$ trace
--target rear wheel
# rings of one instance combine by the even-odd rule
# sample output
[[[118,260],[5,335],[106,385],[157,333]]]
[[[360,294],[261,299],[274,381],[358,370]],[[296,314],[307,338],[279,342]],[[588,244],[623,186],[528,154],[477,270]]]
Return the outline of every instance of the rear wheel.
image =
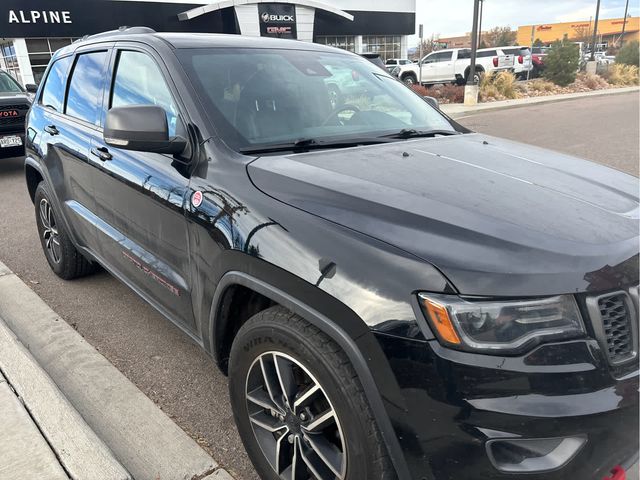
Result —
[[[330,480],[393,479],[395,475],[378,429],[358,378],[344,353],[322,332],[298,316],[280,307],[273,307],[256,315],[241,328],[232,346],[229,365],[231,401],[237,426],[247,451],[262,479],[304,480],[311,479]]]
[[[473,77],[474,82],[477,86],[479,84],[481,79],[484,74],[484,70],[476,68],[476,70]],[[469,76],[469,70],[468,68],[465,72],[464,78],[463,80],[464,84],[468,83]]]
[[[61,278],[69,280],[93,273],[97,269],[95,265],[80,254],[71,241],[67,232],[60,220],[60,216],[52,204],[50,195],[45,182],[39,182],[35,192],[34,199],[37,229],[45,256],[52,270]]]

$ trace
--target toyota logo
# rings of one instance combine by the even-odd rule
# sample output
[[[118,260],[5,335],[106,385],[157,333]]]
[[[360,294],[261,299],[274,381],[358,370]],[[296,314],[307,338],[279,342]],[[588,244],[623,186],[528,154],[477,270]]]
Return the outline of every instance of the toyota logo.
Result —
[[[261,17],[263,22],[268,23],[270,19],[270,17],[269,13],[265,12],[261,14]]]

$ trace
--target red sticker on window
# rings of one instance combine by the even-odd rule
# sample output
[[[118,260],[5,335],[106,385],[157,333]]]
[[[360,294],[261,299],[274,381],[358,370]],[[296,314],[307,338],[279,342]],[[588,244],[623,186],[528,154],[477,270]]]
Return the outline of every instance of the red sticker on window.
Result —
[[[201,191],[197,191],[193,193],[191,200],[192,205],[195,207],[199,207],[201,204],[203,200],[203,195]]]

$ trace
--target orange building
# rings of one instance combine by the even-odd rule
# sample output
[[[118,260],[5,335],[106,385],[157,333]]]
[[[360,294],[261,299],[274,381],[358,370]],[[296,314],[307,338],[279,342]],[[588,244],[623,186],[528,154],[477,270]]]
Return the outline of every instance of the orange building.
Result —
[[[570,40],[577,41],[590,41],[593,31],[593,21],[581,21],[535,25],[530,25],[520,26],[517,33],[517,41],[519,45],[527,45],[531,44],[532,36],[532,26],[534,29],[533,40],[538,39],[547,45],[557,40],[561,40],[566,34]],[[609,45],[613,45],[619,41],[624,21],[623,17],[615,19],[601,19],[598,23],[598,43],[605,43]],[[624,41],[640,40],[640,17],[627,17],[626,22]]]

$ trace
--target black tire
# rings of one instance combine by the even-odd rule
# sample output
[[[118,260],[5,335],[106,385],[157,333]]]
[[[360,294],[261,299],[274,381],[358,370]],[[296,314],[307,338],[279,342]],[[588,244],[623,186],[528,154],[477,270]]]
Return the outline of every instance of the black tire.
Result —
[[[358,377],[344,352],[324,333],[300,317],[280,307],[272,307],[254,316],[243,325],[235,338],[230,355],[229,369],[231,402],[237,427],[246,449],[261,479],[276,480],[290,477],[293,452],[304,460],[296,478],[316,478],[308,465],[315,465],[319,478],[354,480],[374,479],[379,480],[395,479],[396,475]],[[326,452],[328,447],[335,455],[332,470],[317,452]],[[329,422],[317,432],[318,418],[325,418],[333,408],[335,425]],[[276,473],[275,459],[276,445],[280,446],[280,472]],[[316,392],[303,408],[296,406],[311,391]],[[283,379],[270,390],[266,389],[267,379]],[[280,428],[275,433],[256,425],[266,423],[272,428]],[[282,395],[285,389],[296,394]],[[286,403],[283,399],[293,397],[293,402]],[[262,398],[259,404],[255,403],[257,397]],[[288,388],[293,382],[295,389]],[[276,363],[281,369],[276,371]],[[253,400],[249,400],[249,391]]]
[[[475,84],[478,85],[481,79],[481,78],[484,74],[484,70],[481,68],[476,68],[474,76]],[[470,70],[468,67],[465,71],[465,72],[462,85],[466,85],[468,81]]]
[[[410,87],[418,83],[417,78],[412,74],[408,74],[402,77],[403,84],[404,83],[408,86]]]
[[[87,275],[95,272],[97,266],[81,255],[73,244],[53,205],[51,201],[51,196],[45,183],[40,181],[35,192],[34,199],[37,229],[45,256],[53,272],[62,279],[69,280]]]

